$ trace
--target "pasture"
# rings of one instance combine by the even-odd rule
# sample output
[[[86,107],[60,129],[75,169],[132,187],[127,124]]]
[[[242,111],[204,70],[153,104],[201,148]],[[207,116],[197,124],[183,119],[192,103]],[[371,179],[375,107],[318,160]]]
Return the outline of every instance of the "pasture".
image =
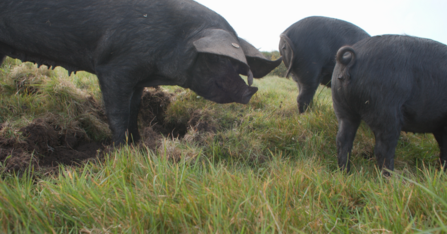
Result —
[[[143,139],[140,144],[115,148],[110,145],[111,139],[96,76],[81,71],[68,77],[67,71],[59,67],[53,70],[8,58],[0,68],[0,232],[7,233],[289,233],[447,233],[447,182],[445,174],[439,168],[439,150],[436,142],[431,134],[402,133],[396,150],[395,171],[390,178],[381,177],[373,154],[374,136],[365,124],[361,124],[354,143],[351,174],[338,172],[335,141],[337,122],[332,106],[330,89],[319,87],[310,111],[298,116],[296,101],[298,91],[294,81],[270,75],[253,82],[259,90],[247,105],[237,104],[218,104],[205,100],[189,90],[168,86],[146,89],[143,98],[139,124]]]

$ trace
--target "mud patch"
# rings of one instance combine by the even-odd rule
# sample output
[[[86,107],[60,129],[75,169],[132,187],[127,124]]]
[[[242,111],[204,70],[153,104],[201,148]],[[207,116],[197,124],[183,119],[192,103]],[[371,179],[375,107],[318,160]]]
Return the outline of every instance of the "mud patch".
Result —
[[[15,171],[22,171],[30,167],[38,167],[38,160],[31,155],[30,153],[26,152],[23,148],[25,144],[17,142],[11,139],[6,139],[0,138],[0,161],[2,166],[2,170],[10,172]]]
[[[143,129],[142,134],[142,143],[154,151],[161,143],[163,136],[171,138],[183,138],[187,131],[187,123],[176,123],[178,124],[168,123],[165,121],[166,111],[171,102],[171,100],[176,94],[166,92],[159,88],[146,88],[142,95],[139,116],[139,130]]]
[[[156,132],[161,134],[167,137],[178,138],[183,138],[187,131],[187,123],[169,123],[165,121],[166,111],[171,102],[171,99],[176,95],[172,93],[168,93],[164,91],[160,88],[146,88],[142,95],[139,116],[139,121],[140,129],[143,129],[149,126]]]
[[[139,116],[139,123],[145,126],[149,126],[157,124],[162,126],[164,123],[165,113],[167,108],[171,102],[171,98],[175,95],[173,94],[165,92],[159,88],[146,88],[143,93],[141,98],[141,102]]]
[[[151,127],[145,127],[142,136],[142,144],[143,144],[150,149],[154,151],[156,150],[159,145],[161,145],[161,143],[163,139],[163,137],[161,133],[157,132]]]
[[[92,118],[83,117],[62,128],[58,123],[62,122],[55,116],[36,119],[29,125],[18,130],[19,134],[9,139],[2,137],[0,131],[0,172],[22,172],[31,166],[36,170],[55,167],[60,164],[67,165],[79,165],[87,160],[100,157],[112,148],[110,141],[104,142],[93,142],[89,136],[94,136],[100,132],[104,132],[102,127],[108,127],[106,114],[102,106],[97,103],[92,97],[86,97],[85,102],[79,108],[88,109]],[[142,95],[139,117],[139,127],[142,138],[141,145],[170,158],[178,160],[184,155],[191,157],[199,153],[193,152],[186,152],[181,143],[185,142],[203,145],[214,136],[218,128],[216,122],[212,117],[212,113],[206,110],[196,110],[189,114],[190,117],[179,123],[167,123],[166,118],[166,112],[175,94],[166,92],[159,88],[146,88]],[[0,125],[0,130],[5,128],[5,123]]]
[[[104,148],[102,144],[97,142],[91,142],[88,138],[85,132],[77,130],[68,129],[64,130],[60,130],[58,126],[53,125],[42,119],[36,119],[32,124],[20,129],[24,140],[14,139],[6,139],[0,138],[0,161],[3,166],[3,170],[9,172],[18,171],[22,171],[31,166],[38,170],[41,167],[53,167],[59,164],[70,165],[80,164],[83,160],[98,157],[98,151]]]
[[[164,135],[166,136],[170,134],[170,130],[165,127],[165,114],[167,109],[171,102],[171,98],[175,95],[163,91],[159,87],[155,88],[145,88],[141,98],[140,110],[138,119],[139,125],[140,133],[142,137],[141,143],[152,150],[155,151],[159,145],[160,145]],[[143,130],[141,133],[141,128]]]
[[[191,115],[190,119],[188,122],[188,126],[195,131],[202,132],[210,132],[215,133],[217,130],[217,124],[215,120],[212,117],[211,113],[208,112],[210,111],[200,110],[195,110]]]
[[[184,138],[188,142],[192,143],[193,142],[201,146],[207,143],[206,140],[214,136],[217,131],[218,126],[215,119],[213,119],[211,114],[209,111],[201,110],[195,110],[191,115],[190,119],[187,124],[188,126],[188,131]]]
[[[174,121],[168,122],[166,119],[166,111],[171,101],[175,94],[166,93],[159,89],[147,89],[143,94],[139,120],[144,126],[142,133],[142,144],[152,150],[177,162],[183,155],[187,157],[194,157],[195,152],[190,152],[191,149],[185,150],[180,142],[184,142],[201,146],[207,144],[207,141],[213,137],[217,131],[217,122],[213,117],[212,113],[208,110],[194,110],[189,116],[182,121]]]

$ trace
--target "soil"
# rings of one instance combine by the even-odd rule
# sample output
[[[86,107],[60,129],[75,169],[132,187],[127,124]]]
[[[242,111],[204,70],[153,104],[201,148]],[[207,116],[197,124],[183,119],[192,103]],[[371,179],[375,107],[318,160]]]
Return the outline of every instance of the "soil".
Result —
[[[50,119],[36,119],[29,125],[20,129],[21,135],[20,139],[12,138],[6,139],[0,135],[0,175],[3,172],[21,172],[32,166],[35,171],[42,169],[55,168],[60,164],[67,165],[79,165],[88,160],[100,158],[111,148],[110,141],[102,142],[93,142],[82,129],[62,129],[58,126]],[[210,115],[201,111],[197,110],[192,113],[189,121],[185,123],[165,123],[165,114],[168,107],[174,94],[165,92],[158,88],[146,88],[142,96],[141,106],[139,116],[140,131],[142,138],[140,144],[154,151],[162,147],[163,141],[163,137],[170,137],[179,139],[183,138],[188,131],[195,133],[193,139],[199,141],[198,133],[215,133],[216,129],[216,125],[210,119]],[[97,103],[93,98],[89,98],[85,103],[91,108],[97,109],[99,120],[106,122],[107,120],[103,107]],[[3,127],[0,123],[0,132]]]
[[[150,126],[155,132],[168,136],[175,138],[182,138],[186,134],[187,130],[187,123],[178,123],[174,124],[165,122],[166,111],[171,102],[171,100],[176,94],[164,92],[161,88],[146,88],[142,96],[139,115],[139,119],[140,129],[144,126]]]
[[[76,165],[87,159],[95,158],[99,155],[97,151],[105,148],[100,142],[90,142],[85,132],[72,130],[58,131],[58,127],[50,124],[46,121],[42,119],[37,119],[31,124],[19,130],[25,140],[11,139],[5,139],[0,136],[0,161],[3,165],[3,171],[11,172],[16,171],[22,171],[32,166],[37,170],[43,167],[53,167],[59,164],[70,165]]]
[[[184,136],[186,140],[190,142],[194,142],[199,145],[207,144],[206,140],[210,135],[214,135],[217,131],[217,124],[210,113],[202,110],[195,110],[191,115],[189,120],[187,124],[189,130],[191,130]]]
[[[146,127],[143,132],[142,137],[142,143],[150,149],[154,151],[156,150],[161,143],[161,142],[163,138],[162,134],[156,131],[151,127]]]
[[[188,126],[199,132],[210,132],[215,133],[217,130],[217,125],[213,120],[210,113],[205,112],[201,110],[195,110],[191,115],[190,119],[188,122]]]

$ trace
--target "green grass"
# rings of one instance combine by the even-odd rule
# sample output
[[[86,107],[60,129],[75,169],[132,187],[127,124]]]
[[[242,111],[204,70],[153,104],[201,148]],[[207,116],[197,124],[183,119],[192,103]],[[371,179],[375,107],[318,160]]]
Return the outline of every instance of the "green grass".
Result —
[[[437,169],[439,149],[431,134],[402,134],[396,152],[396,170],[392,177],[384,178],[378,173],[373,156],[374,136],[366,125],[362,124],[355,139],[352,160],[352,173],[344,174],[337,171],[335,137],[337,130],[337,121],[333,111],[330,90],[320,86],[310,112],[298,116],[296,104],[297,86],[292,80],[275,77],[266,77],[254,83],[259,89],[248,105],[234,104],[219,105],[205,100],[187,89],[177,94],[167,111],[166,123],[186,123],[194,112],[200,111],[202,118],[217,125],[217,133],[203,133],[191,131],[182,139],[164,138],[162,148],[152,151],[144,147],[128,146],[113,150],[103,159],[76,167],[60,166],[59,173],[35,177],[32,168],[23,176],[5,173],[0,176],[0,233],[140,233],[145,232],[164,233],[447,233],[447,182],[444,173]],[[81,124],[89,113],[79,109],[89,95],[100,101],[100,94],[95,77],[85,72],[69,77],[62,68],[51,71],[8,59],[0,72],[0,121],[5,127],[0,132],[2,136],[17,137],[17,129],[37,118],[55,115],[62,126],[74,126],[87,132],[92,139],[102,139],[110,136],[103,123],[91,116]],[[26,76],[27,85],[17,86],[14,80],[19,80]],[[180,161],[171,159],[173,153],[181,153]],[[39,91],[30,94],[29,87],[38,87]],[[174,91],[178,87],[162,87],[168,91]],[[93,127],[98,125],[96,130],[86,130],[86,126]],[[13,75],[20,71],[27,75]]]

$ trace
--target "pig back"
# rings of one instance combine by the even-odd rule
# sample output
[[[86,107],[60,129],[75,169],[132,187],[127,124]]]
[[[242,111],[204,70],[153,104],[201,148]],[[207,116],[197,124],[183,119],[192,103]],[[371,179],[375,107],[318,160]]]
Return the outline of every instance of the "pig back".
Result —
[[[129,54],[134,60],[143,61],[147,64],[159,57],[170,53],[174,50],[183,52],[181,47],[192,34],[209,25],[224,29],[234,33],[233,29],[223,18],[201,5],[189,0],[125,0],[121,1],[107,0],[43,0],[35,1],[15,0],[15,1],[0,1],[0,54],[5,54],[22,60],[53,65],[60,65],[73,70],[84,70],[95,73],[95,65],[99,63],[106,63],[117,58],[125,62],[129,60]]]

